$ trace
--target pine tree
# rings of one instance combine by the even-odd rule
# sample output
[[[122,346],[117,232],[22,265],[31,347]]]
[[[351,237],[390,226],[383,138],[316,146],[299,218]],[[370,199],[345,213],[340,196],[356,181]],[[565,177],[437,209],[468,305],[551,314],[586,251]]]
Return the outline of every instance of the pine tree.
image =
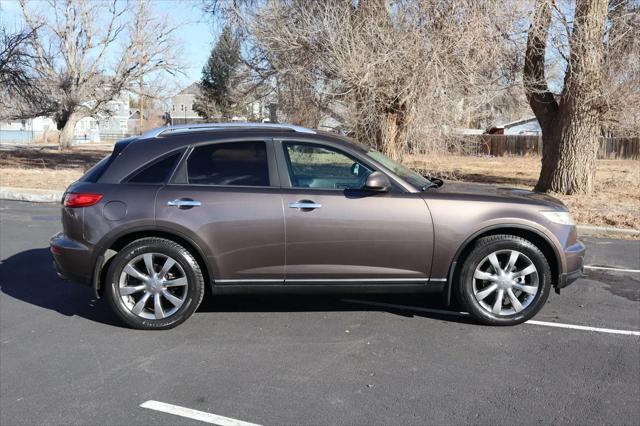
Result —
[[[233,89],[237,82],[237,72],[241,62],[240,42],[239,37],[235,35],[230,27],[226,26],[223,30],[206,64],[203,68],[200,85],[201,93],[194,105],[194,109],[202,116],[206,118],[211,118],[212,111],[219,111],[224,118],[231,115],[235,104]]]

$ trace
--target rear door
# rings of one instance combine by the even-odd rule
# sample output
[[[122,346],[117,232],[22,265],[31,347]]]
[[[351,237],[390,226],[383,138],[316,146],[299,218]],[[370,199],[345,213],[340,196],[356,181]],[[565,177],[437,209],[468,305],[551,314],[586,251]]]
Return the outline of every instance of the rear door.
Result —
[[[433,245],[433,229],[429,211],[424,201],[415,194],[395,188],[385,194],[361,190],[368,175],[376,168],[353,152],[349,153],[337,146],[322,142],[298,142],[291,139],[276,142],[281,176],[288,176],[282,181],[286,234],[286,285],[313,284],[426,284],[429,278]]]
[[[170,228],[193,239],[205,253],[216,284],[240,284],[245,283],[282,284],[284,276],[285,250],[283,208],[271,140],[253,140],[224,141],[201,144],[192,148],[175,173],[170,184],[160,190],[156,199],[156,218],[158,226]]]

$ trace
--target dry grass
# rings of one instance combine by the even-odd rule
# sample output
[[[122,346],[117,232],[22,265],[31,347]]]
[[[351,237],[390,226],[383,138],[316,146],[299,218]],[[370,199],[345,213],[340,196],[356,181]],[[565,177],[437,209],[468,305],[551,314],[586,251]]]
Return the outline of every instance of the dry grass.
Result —
[[[553,194],[567,205],[578,223],[585,224],[640,229],[640,160],[598,160],[598,167],[596,175],[596,192],[590,196]],[[540,171],[540,158],[536,156],[520,157],[489,157],[444,156],[440,157],[412,157],[406,162],[415,168],[443,178],[463,181],[492,183],[529,189],[535,185]]]
[[[78,179],[90,167],[106,155],[112,150],[113,145],[95,145],[76,148],[72,151],[60,151],[54,147],[47,146],[34,148],[0,151],[0,186],[42,189],[64,190],[72,182]]]
[[[640,229],[640,161],[628,160],[599,160],[596,178],[596,192],[590,196],[578,195],[569,196],[557,195],[570,209],[579,224],[585,224]],[[63,190],[72,182],[80,177],[86,169],[103,157],[113,146],[106,145],[81,147],[70,151],[60,151],[50,147],[0,151],[0,186]],[[540,169],[540,157],[481,157],[459,156],[422,156],[407,158],[407,164],[432,175],[455,180],[491,183],[530,189],[535,185]]]

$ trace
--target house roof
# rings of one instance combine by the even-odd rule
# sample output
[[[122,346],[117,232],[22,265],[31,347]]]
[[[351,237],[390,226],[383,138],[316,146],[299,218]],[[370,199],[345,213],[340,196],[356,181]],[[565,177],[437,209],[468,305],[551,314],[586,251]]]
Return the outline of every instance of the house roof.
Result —
[[[138,111],[136,111],[127,118],[130,120],[139,120],[140,118],[140,112]],[[147,118],[146,115],[144,116],[145,120]]]
[[[503,128],[507,128],[534,121],[538,121],[537,120],[535,116],[531,116],[531,117],[526,118],[502,124],[503,125],[493,126],[498,128],[502,127]]]
[[[200,87],[198,82],[194,82],[176,94],[179,95],[185,95],[189,94],[196,95],[200,93]]]

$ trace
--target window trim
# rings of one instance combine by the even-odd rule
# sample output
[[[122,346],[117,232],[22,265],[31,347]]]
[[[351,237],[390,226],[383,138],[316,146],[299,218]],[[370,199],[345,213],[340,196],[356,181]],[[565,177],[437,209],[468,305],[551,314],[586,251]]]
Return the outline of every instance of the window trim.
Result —
[[[279,175],[274,157],[275,155],[272,142],[272,138],[250,137],[238,138],[221,139],[213,141],[204,141],[190,145],[181,159],[175,168],[173,173],[167,183],[167,186],[187,186],[213,188],[271,188],[278,187]],[[269,186],[240,185],[199,184],[186,182],[175,182],[177,172],[182,168],[187,166],[187,161],[195,149],[202,146],[214,145],[232,143],[240,143],[244,142],[264,142],[267,156]]]

